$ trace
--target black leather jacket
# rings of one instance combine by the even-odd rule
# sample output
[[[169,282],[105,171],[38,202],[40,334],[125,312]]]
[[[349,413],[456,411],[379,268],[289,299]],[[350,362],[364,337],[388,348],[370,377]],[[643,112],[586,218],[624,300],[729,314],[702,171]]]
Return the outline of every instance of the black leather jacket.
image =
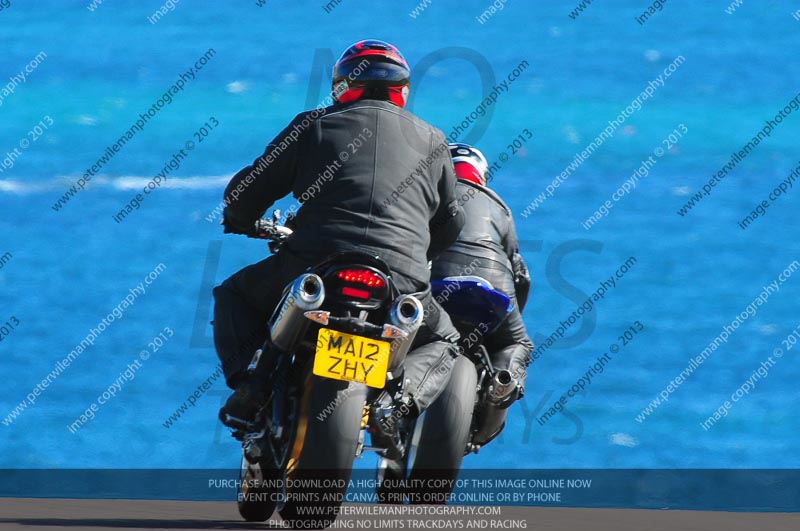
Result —
[[[391,269],[426,285],[431,277],[426,262],[454,242],[464,222],[463,211],[456,199],[454,170],[443,132],[387,101],[361,100],[301,113],[268,145],[264,154],[235,175],[225,190],[225,222],[238,229],[250,227],[275,201],[290,193],[303,203],[295,218],[295,232],[285,246],[292,252],[310,259],[321,259],[333,252],[357,248],[378,254],[388,263]]]
[[[432,278],[441,278],[471,273],[485,278],[497,289],[509,295],[516,295],[521,311],[526,303],[530,286],[530,277],[526,266],[519,252],[519,246],[512,214],[506,205],[495,192],[485,187],[463,180],[459,180],[456,188],[458,200],[465,211],[465,223],[456,242],[433,262]],[[471,264],[474,265],[465,273],[465,268]]]

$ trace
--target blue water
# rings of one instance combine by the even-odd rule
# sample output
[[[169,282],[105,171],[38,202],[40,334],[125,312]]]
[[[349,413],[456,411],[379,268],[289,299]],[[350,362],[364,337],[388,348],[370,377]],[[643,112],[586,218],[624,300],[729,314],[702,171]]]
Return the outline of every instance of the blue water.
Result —
[[[0,270],[0,324],[15,318],[20,323],[0,344],[0,421],[159,263],[167,267],[147,291],[9,425],[0,425],[0,468],[220,468],[238,466],[237,445],[220,427],[215,414],[228,391],[219,379],[169,430],[162,423],[215,371],[216,358],[210,340],[208,287],[266,254],[263,244],[223,234],[207,217],[219,202],[226,177],[253,159],[294,114],[324,99],[331,57],[358,38],[379,37],[397,44],[413,66],[432,53],[439,59],[422,77],[415,71],[413,111],[448,133],[481,103],[480,73],[499,82],[524,60],[530,65],[498,100],[478,145],[492,161],[510,155],[491,183],[515,212],[524,255],[536,280],[524,321],[539,343],[631,255],[638,261],[595,308],[591,322],[572,325],[567,337],[585,326],[582,339],[548,349],[532,367],[526,399],[512,408],[503,437],[464,462],[467,467],[526,468],[797,468],[800,464],[796,350],[789,350],[730,412],[707,432],[700,426],[800,324],[800,275],[791,278],[643,423],[634,417],[771,282],[800,255],[796,191],[788,191],[745,231],[736,226],[799,162],[800,112],[793,113],[684,218],[675,212],[800,90],[800,22],[792,18],[789,2],[745,3],[729,16],[724,2],[669,3],[642,26],[634,20],[646,6],[639,2],[597,2],[574,20],[567,16],[574,5],[511,0],[483,25],[474,20],[487,5],[437,0],[414,20],[409,15],[413,2],[383,4],[377,10],[346,0],[328,14],[318,4],[182,2],[154,26],[147,21],[158,3],[106,2],[90,13],[85,2],[13,2],[0,13],[0,87],[43,50],[47,57],[0,105],[0,155],[13,150],[46,115],[54,123],[0,175],[0,256],[11,254]],[[198,75],[59,212],[51,205],[209,48],[216,52]],[[686,62],[535,212],[526,218],[519,213],[679,54]],[[551,404],[637,320],[645,327],[560,414],[541,427],[533,417],[545,396]],[[159,189],[119,225],[111,218],[212,116],[220,122]],[[589,231],[580,226],[681,123],[688,131],[626,197]],[[166,326],[175,333],[92,419],[73,434],[67,427],[102,394]],[[526,129],[534,134],[515,155],[506,147]],[[481,72],[468,59],[483,59]]]

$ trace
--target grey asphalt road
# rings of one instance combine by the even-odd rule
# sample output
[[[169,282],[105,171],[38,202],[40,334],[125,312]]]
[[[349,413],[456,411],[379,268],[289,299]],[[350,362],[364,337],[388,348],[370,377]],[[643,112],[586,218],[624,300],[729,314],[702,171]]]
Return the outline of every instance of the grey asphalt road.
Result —
[[[654,510],[503,507],[492,509],[500,514],[449,515],[421,513],[437,511],[442,507],[415,506],[407,509],[406,513],[416,510],[419,514],[379,514],[382,508],[395,506],[349,505],[344,508],[350,512],[369,511],[369,515],[347,515],[338,520],[331,529],[528,529],[554,531],[596,530],[601,531],[736,531],[740,530],[797,531],[800,527],[800,513],[748,513]],[[241,521],[234,502],[201,502],[0,498],[0,529],[25,531],[88,530],[94,531],[147,530],[282,529],[287,529],[277,514],[267,523],[252,524]]]

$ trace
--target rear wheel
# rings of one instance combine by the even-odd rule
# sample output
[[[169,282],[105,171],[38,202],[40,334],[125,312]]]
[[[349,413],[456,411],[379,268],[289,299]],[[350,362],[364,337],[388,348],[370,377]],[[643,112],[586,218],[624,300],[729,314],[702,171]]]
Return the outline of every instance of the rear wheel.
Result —
[[[477,376],[475,365],[467,358],[460,356],[455,362],[449,383],[443,392],[418,420],[408,459],[409,479],[422,481],[409,481],[410,485],[423,485],[423,487],[407,491],[410,503],[445,503],[453,489],[467,447],[476,399]]]
[[[379,457],[379,461],[377,469],[376,494],[377,502],[383,504],[403,504],[405,499],[405,490],[397,486],[403,485],[406,478],[407,464],[407,457],[400,460],[391,460],[384,457]]]
[[[366,399],[366,387],[360,384],[321,378],[313,375],[309,367],[300,408],[300,414],[294,442],[286,468],[286,500],[279,513],[293,527],[308,529],[325,528],[333,522],[344,499],[350,477],[361,427],[363,409]]]
[[[277,493],[275,486],[276,474],[264,474],[260,466],[251,464],[243,457],[237,498],[240,515],[247,521],[254,522],[262,522],[267,520],[273,513],[276,507]]]

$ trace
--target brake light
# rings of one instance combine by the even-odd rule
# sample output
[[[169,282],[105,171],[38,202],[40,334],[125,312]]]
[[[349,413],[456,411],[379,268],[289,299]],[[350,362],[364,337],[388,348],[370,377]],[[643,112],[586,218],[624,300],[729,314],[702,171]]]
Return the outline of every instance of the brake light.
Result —
[[[347,270],[342,270],[337,273],[338,278],[348,282],[358,283],[371,288],[382,288],[385,284],[384,280],[379,276],[367,270],[353,269],[345,269]]]
[[[368,291],[354,288],[345,286],[346,287],[342,287],[341,292],[344,295],[365,300],[367,300],[371,297]]]

